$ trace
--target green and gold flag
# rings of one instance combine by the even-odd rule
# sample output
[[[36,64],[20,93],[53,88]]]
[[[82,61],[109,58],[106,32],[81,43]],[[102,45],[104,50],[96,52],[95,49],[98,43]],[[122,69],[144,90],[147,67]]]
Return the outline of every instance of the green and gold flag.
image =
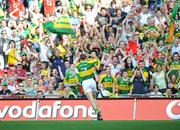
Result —
[[[167,35],[166,42],[169,43],[173,43],[174,39],[174,35],[175,29],[174,20],[178,11],[180,0],[178,0],[178,1],[175,6],[170,17],[170,23],[168,37]]]
[[[74,30],[72,25],[71,24],[68,16],[63,16],[61,17],[54,22],[51,21],[44,24],[43,25],[44,28],[53,33],[60,34],[60,35],[65,34],[70,34],[74,35],[75,34],[75,30]]]

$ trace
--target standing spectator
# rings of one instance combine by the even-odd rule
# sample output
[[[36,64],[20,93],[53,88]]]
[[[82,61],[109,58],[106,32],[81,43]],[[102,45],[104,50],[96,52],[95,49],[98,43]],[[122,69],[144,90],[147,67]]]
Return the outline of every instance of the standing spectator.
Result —
[[[26,79],[26,69],[25,71],[22,67],[22,63],[20,62],[19,61],[16,65],[16,68],[15,73],[17,76],[18,83],[19,82],[21,82]]]
[[[8,55],[8,62],[7,60],[8,65],[11,64],[15,65],[16,64],[18,63],[16,62],[21,62],[21,58],[19,54],[17,48],[16,50],[15,42],[16,41],[12,40],[9,42],[9,46],[10,46],[5,52],[6,55]]]
[[[27,78],[26,83],[27,84],[23,84],[24,89],[26,93],[26,96],[29,96],[30,94],[30,92],[33,88],[33,83],[32,78]]]
[[[100,75],[100,79],[99,79],[98,83],[103,85],[104,89],[108,91],[112,94],[116,93],[115,92],[116,79],[111,73],[111,67],[110,66],[106,66],[106,68],[105,72],[106,70],[105,74]]]
[[[94,25],[95,21],[95,18],[97,14],[97,9],[98,3],[97,1],[94,7],[93,7],[90,5],[86,5],[85,10],[84,7],[83,8],[81,2],[80,5],[83,15],[84,13],[86,17],[85,19],[86,21],[89,25]]]
[[[71,68],[67,70],[69,71],[66,71],[64,82],[65,87],[70,87],[73,93],[77,95],[80,95],[80,88],[79,90],[80,86],[78,85],[80,85],[78,72],[74,64],[71,64],[70,67]]]
[[[65,71],[66,71],[64,59],[61,57],[60,56],[60,50],[59,49],[55,49],[55,55],[51,57],[51,60],[50,58],[52,65],[52,69],[56,69],[59,70],[59,66],[58,68],[59,65],[62,71],[63,75],[65,75]]]
[[[139,16],[140,21],[140,25],[143,26],[148,24],[148,18],[152,16],[151,15],[149,11],[147,6],[143,6],[142,9],[142,11]]]
[[[134,83],[133,84],[133,89],[132,94],[145,94],[144,88],[145,86],[146,79],[143,73],[142,69],[136,69],[134,72],[134,73],[131,79],[130,78],[130,82]]]
[[[1,32],[0,43],[0,61],[2,65],[1,65],[3,70],[4,66],[5,68],[7,64],[7,55],[6,57],[5,52],[8,50],[9,46],[9,42],[10,40],[8,38],[7,31],[6,30],[2,30]]]
[[[111,73],[112,75],[116,75],[116,73],[117,73],[124,69],[124,64],[121,58],[116,57],[118,56],[113,56],[112,59],[112,63],[108,64],[111,68]]]
[[[12,33],[12,31],[7,25],[7,21],[4,19],[1,20],[1,24],[0,31],[2,35],[2,32],[6,32],[6,37],[7,35],[9,39],[10,38]]]
[[[157,84],[159,87],[159,91],[163,93],[165,93],[166,89],[167,89],[166,80],[165,70],[163,69],[163,65],[158,64],[157,67],[157,72],[153,73],[152,84],[152,85]]]
[[[172,54],[176,53],[175,52],[179,53],[180,56],[180,38],[175,38],[175,41],[173,45],[172,46]]]
[[[133,87],[130,82],[130,80],[128,76],[128,73],[125,69],[122,74],[122,78],[121,76],[118,80],[117,78],[117,89],[119,94],[126,94],[131,95],[132,93]]]

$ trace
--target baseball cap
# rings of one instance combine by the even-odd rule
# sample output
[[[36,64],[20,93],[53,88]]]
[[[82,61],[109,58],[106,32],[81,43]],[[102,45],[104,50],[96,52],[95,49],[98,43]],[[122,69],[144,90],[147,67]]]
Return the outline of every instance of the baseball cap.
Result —
[[[16,65],[22,65],[22,63],[21,62],[17,62]]]
[[[8,86],[8,85],[7,81],[3,81],[2,84],[2,86]]]
[[[32,75],[31,72],[27,72],[26,75],[27,76],[31,76]]]
[[[23,56],[27,56],[26,52],[23,51],[21,54]]]

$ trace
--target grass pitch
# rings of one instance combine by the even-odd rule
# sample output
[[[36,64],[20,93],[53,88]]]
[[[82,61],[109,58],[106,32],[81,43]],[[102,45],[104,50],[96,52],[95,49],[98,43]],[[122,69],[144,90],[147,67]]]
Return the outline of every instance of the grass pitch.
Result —
[[[175,120],[177,121],[1,121],[0,124],[0,130],[180,130],[180,120]]]

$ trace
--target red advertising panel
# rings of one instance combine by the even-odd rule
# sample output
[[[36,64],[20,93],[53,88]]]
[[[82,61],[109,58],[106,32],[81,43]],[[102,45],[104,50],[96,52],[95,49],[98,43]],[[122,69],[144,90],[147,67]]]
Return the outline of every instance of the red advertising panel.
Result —
[[[96,115],[90,105],[88,100],[32,100],[0,100],[0,120],[91,120],[96,119]],[[118,99],[114,100],[98,100],[101,108],[104,120],[134,120],[132,119],[141,120],[163,120],[180,119],[180,100],[174,99],[137,99],[137,101],[134,99]]]
[[[86,100],[43,100],[39,101],[33,100],[12,100],[14,101],[8,100],[0,100],[0,120],[52,120],[89,120],[96,119],[96,115],[93,110],[88,101]],[[103,118],[106,120],[132,120],[133,110],[134,100],[132,99],[130,100],[100,100],[98,101],[100,105],[102,110]]]
[[[136,119],[139,120],[165,120],[176,119],[180,119],[180,100],[176,100],[168,99],[170,100],[164,99],[166,100],[161,99],[157,100],[154,99],[150,100],[152,99],[145,100],[139,99],[138,101],[137,99],[136,110]]]

